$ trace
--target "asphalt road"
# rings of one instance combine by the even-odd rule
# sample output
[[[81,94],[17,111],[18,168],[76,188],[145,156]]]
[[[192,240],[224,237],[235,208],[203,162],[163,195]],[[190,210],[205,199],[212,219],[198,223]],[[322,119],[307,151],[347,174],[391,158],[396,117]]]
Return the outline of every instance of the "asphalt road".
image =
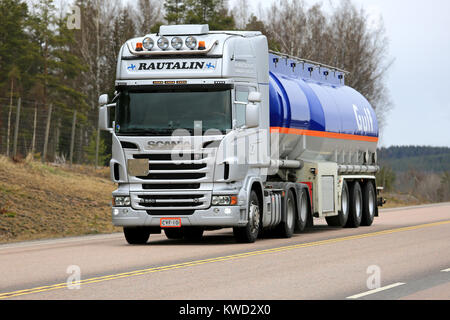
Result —
[[[329,228],[323,220],[316,220],[314,227],[289,239],[268,238],[259,240],[253,244],[239,244],[235,242],[230,229],[208,232],[200,242],[188,243],[177,240],[169,240],[163,235],[152,235],[148,244],[141,246],[129,246],[121,234],[100,235],[0,245],[0,299],[450,299],[450,203],[436,205],[383,210],[373,226],[354,229]],[[76,283],[79,270],[81,283]]]

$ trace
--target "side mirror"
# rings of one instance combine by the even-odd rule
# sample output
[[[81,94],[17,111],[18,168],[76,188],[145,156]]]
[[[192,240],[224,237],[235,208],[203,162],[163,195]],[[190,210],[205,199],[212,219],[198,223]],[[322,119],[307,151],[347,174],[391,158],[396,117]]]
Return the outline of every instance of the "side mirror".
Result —
[[[110,119],[109,112],[111,110],[109,109],[115,105],[113,104],[109,105],[105,105],[100,107],[99,110],[99,114],[98,125],[100,130],[106,131],[113,132],[113,128],[109,127]]]
[[[251,128],[258,127],[259,125],[259,104],[257,104],[249,103],[246,107],[246,119],[245,124],[247,128]]]
[[[253,103],[260,103],[261,101],[261,93],[256,91],[253,91],[249,93],[248,98],[248,102]]]
[[[107,94],[104,94],[100,95],[100,96],[98,101],[100,106],[103,106],[107,104],[108,102],[108,96]]]

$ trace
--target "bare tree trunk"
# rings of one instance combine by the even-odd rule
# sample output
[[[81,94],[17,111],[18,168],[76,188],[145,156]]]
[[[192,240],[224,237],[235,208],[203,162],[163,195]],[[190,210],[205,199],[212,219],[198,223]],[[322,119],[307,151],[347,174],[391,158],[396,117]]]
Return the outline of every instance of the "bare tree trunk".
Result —
[[[31,153],[34,158],[35,147],[36,135],[37,115],[37,102],[35,102],[34,116],[33,127],[32,145],[31,149]]]
[[[47,153],[48,141],[50,128],[51,118],[52,108],[52,104],[49,105],[47,120],[45,135],[44,144],[44,148],[43,153],[42,162],[46,162]]]
[[[19,96],[17,109],[16,116],[16,121],[14,134],[13,151],[13,157],[16,157],[17,153],[17,147],[18,133],[20,121],[21,102],[21,98]]]
[[[14,81],[15,80],[11,79],[11,85],[10,102],[10,106],[8,116],[7,136],[7,143],[6,156],[9,156],[10,138],[10,130],[12,109],[13,91],[14,85]]]
[[[70,166],[72,166],[73,162],[73,152],[74,146],[75,134],[77,115],[77,110],[75,110],[73,115],[72,130],[71,135],[70,152]]]

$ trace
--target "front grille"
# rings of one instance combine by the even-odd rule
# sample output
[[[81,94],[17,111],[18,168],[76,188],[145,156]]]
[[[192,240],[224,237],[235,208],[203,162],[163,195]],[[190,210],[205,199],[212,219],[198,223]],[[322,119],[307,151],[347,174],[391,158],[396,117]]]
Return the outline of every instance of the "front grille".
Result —
[[[179,216],[184,215],[191,215],[193,214],[195,210],[147,210],[147,214],[152,215],[160,215],[167,216],[171,215],[171,216],[175,215]]]
[[[173,152],[175,153],[153,154],[133,154],[133,158],[136,159],[148,159],[151,161],[179,161],[200,160],[207,158],[207,154],[201,153],[195,153],[177,152]]]
[[[131,192],[131,202],[134,209],[141,210],[145,210],[155,215],[162,214],[179,214],[187,210],[203,210],[209,208],[211,201],[211,190],[201,190],[201,183],[208,183],[212,182],[213,170],[209,170],[209,163],[213,169],[214,157],[214,152],[202,152],[186,151],[179,154],[168,151],[152,151],[155,153],[141,154],[131,154],[132,158],[137,159],[148,159],[148,174],[134,177],[130,175],[129,179],[133,182],[141,183],[143,191]]]
[[[165,181],[170,180],[172,184],[178,182],[182,183],[201,182],[206,182],[208,173],[208,161],[213,159],[212,157],[208,158],[209,153],[187,151],[179,155],[176,153],[162,153],[140,154],[134,154],[131,156],[135,159],[148,159],[149,165],[148,174],[146,175],[137,176],[138,179],[149,181],[149,182],[154,181],[157,183],[165,184]]]
[[[149,190],[174,189],[182,190],[189,189],[199,189],[200,187],[200,183],[194,183],[192,184],[142,184],[142,188],[145,190]]]
[[[188,191],[187,190],[173,191],[158,191],[154,190],[149,192],[131,192],[131,203],[133,208],[139,210],[149,210],[153,208],[161,210],[178,210],[205,209],[209,207],[211,202],[211,191],[192,190]]]
[[[151,195],[139,195],[139,205],[145,207],[199,207],[204,206],[206,199],[203,194],[155,194]]]
[[[187,164],[179,163],[181,164],[173,163],[168,163],[166,164],[152,164],[150,165],[150,169],[151,171],[156,170],[196,170],[204,168],[207,166],[205,163],[198,164],[192,163],[194,164]]]
[[[137,178],[145,180],[184,180],[197,179],[202,178],[206,176],[206,173],[187,173],[183,172],[179,173],[173,172],[174,173],[171,172],[167,173],[151,173],[146,176],[138,176]]]

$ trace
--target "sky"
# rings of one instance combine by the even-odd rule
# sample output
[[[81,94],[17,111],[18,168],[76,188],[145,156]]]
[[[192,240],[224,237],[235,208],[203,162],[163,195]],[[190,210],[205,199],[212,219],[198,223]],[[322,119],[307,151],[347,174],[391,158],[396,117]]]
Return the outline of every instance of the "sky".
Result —
[[[394,61],[386,80],[394,106],[393,110],[386,116],[387,124],[381,134],[380,146],[405,145],[450,146],[450,0],[352,0],[355,5],[364,9],[370,17],[376,20],[381,16],[383,20],[389,42],[389,55]],[[275,0],[250,0],[255,13],[260,3],[263,8],[267,8]],[[327,4],[329,0],[318,1],[314,0],[306,0],[306,4],[322,3]],[[229,0],[230,8],[237,0]]]

